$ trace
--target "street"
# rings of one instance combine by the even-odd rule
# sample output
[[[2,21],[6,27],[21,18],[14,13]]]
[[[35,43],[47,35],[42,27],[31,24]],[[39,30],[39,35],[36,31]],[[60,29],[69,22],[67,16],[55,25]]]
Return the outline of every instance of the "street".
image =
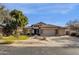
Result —
[[[78,55],[79,53],[79,48],[75,47],[71,47],[69,48],[65,47],[59,48],[61,47],[16,47],[4,46],[0,46],[0,55]]]

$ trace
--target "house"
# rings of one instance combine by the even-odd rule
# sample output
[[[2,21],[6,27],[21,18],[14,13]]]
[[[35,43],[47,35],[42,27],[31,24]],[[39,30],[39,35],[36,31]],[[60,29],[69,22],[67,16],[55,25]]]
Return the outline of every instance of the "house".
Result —
[[[24,29],[26,29],[26,32],[23,32],[30,35],[34,35],[47,36],[60,36],[65,35],[65,28],[63,27],[58,26],[44,23],[42,22],[38,22],[40,23],[34,24],[32,25]]]
[[[65,31],[67,35],[78,34],[79,36],[79,24],[73,24],[75,25],[67,26],[65,30]]]

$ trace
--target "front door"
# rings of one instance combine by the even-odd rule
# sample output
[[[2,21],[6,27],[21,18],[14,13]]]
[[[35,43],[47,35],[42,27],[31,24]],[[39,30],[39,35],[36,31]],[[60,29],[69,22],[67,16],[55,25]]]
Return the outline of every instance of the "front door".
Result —
[[[39,35],[39,29],[34,29],[34,35]]]
[[[58,35],[58,29],[55,30],[55,35]]]

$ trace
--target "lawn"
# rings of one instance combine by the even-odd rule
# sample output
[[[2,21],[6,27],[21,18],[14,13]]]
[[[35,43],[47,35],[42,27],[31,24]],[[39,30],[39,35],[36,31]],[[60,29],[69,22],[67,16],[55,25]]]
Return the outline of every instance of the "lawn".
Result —
[[[28,36],[24,35],[20,35],[17,37],[10,35],[12,36],[8,36],[6,37],[2,36],[1,40],[2,40],[1,44],[9,44],[13,43],[17,40],[28,40],[30,38]]]
[[[29,37],[25,35],[21,35],[17,37],[10,35],[12,36],[4,37],[1,39],[8,40],[6,39],[11,40],[27,40]]]

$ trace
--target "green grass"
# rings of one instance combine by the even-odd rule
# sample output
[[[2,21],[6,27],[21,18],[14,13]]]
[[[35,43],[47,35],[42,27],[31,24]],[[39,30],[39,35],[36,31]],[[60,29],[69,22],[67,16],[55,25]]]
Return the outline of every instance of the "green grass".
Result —
[[[10,35],[12,36],[5,37],[3,36],[1,40],[3,40],[3,43],[0,44],[10,44],[14,42],[16,40],[28,40],[30,38],[28,36],[22,35],[21,35],[17,37]]]
[[[20,40],[26,40],[30,37],[22,35],[17,38]]]
[[[8,40],[2,40],[4,41],[0,43],[1,44],[9,44],[14,43],[14,40],[10,40],[6,39]]]
[[[5,40],[26,40],[30,37],[23,35],[21,35],[17,37],[10,35],[12,36],[4,37],[2,38]]]

